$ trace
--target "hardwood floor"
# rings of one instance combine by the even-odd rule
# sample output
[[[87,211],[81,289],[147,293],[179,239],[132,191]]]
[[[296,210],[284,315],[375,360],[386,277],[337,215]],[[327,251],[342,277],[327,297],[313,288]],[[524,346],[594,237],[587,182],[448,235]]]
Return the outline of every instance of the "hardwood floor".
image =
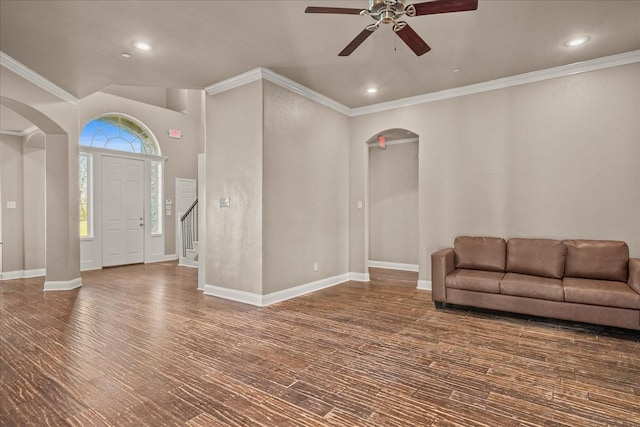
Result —
[[[203,295],[195,290],[197,270],[168,263],[113,268],[83,273],[83,288],[66,292],[42,292],[42,278],[0,282],[0,392],[0,424],[4,426],[32,425],[37,426],[364,426],[640,426],[640,335],[632,331],[462,309],[435,310],[429,292],[415,290],[416,274],[372,269],[370,283],[350,282],[262,309]]]

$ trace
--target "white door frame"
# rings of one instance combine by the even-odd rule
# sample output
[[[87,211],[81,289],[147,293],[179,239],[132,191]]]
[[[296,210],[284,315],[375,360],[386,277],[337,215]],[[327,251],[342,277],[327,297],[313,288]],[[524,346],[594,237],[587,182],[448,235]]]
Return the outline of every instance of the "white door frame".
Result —
[[[102,268],[102,160],[102,156],[118,157],[132,159],[144,160],[145,164],[144,179],[144,212],[145,232],[144,263],[163,261],[169,259],[164,253],[164,239],[167,223],[163,220],[163,233],[159,235],[151,235],[150,198],[150,174],[151,162],[159,162],[163,164],[163,169],[166,157],[146,154],[130,153],[99,148],[82,146],[79,151],[92,155],[93,169],[93,214],[94,234],[90,237],[81,239],[81,267],[83,271]],[[163,183],[160,198],[164,201],[164,185]],[[170,259],[174,259],[175,255],[171,255]]]

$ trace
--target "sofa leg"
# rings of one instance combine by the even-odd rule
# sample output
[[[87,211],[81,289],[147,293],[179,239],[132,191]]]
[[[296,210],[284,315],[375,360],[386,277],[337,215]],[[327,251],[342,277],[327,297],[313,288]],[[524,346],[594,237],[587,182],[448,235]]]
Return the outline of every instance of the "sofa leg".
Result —
[[[440,302],[436,301],[435,304],[436,309],[442,309],[443,307],[443,302]]]

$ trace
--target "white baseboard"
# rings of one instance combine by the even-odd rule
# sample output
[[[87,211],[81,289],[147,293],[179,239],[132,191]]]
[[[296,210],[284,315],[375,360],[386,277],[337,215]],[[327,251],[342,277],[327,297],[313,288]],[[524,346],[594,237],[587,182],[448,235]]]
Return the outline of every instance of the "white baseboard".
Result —
[[[432,283],[431,281],[423,280],[418,280],[417,285],[417,289],[424,290],[432,290]]]
[[[350,273],[346,273],[340,275],[334,276],[298,286],[269,294],[263,296],[263,305],[269,305],[306,294],[340,284],[350,280]]]
[[[198,261],[194,261],[194,260],[187,257],[179,257],[179,261],[178,265],[187,267],[198,268],[199,264],[198,265]]]
[[[370,281],[370,277],[369,273],[362,273],[350,272],[349,275],[349,280],[364,282],[366,282]]]
[[[154,263],[172,261],[178,260],[180,258],[175,254],[169,254],[167,255],[153,255],[148,258],[150,259],[145,260],[144,263]]]
[[[369,259],[368,264],[369,267],[399,270],[415,272],[419,272],[419,266],[416,264],[410,264],[389,262],[370,260]]]
[[[23,270],[16,271],[6,272],[0,273],[0,280],[12,280],[16,279],[29,278],[40,277],[45,276],[46,272],[44,268],[39,269]]]
[[[58,291],[71,290],[82,286],[82,278],[77,278],[67,281],[45,281],[44,286],[44,291]]]
[[[310,293],[319,290],[334,286],[350,280],[357,280],[351,278],[353,274],[363,274],[361,273],[345,273],[298,286],[264,295],[231,289],[209,284],[205,284],[204,289],[204,294],[262,307]]]
[[[262,295],[249,292],[231,289],[209,284],[204,284],[204,295],[208,295],[252,305],[257,306],[262,306]]]

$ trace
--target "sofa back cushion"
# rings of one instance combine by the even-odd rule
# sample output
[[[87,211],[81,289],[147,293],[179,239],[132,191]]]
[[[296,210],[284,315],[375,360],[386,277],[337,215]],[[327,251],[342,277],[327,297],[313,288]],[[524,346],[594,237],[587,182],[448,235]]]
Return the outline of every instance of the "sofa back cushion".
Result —
[[[567,256],[565,268],[565,276],[580,278],[601,280],[618,281],[627,282],[628,278],[628,272],[629,250],[627,244],[621,241],[593,240],[565,240],[564,243],[567,248]]]
[[[507,272],[517,273],[558,279],[562,278],[565,266],[566,247],[561,240],[513,238],[507,242]]]
[[[468,269],[505,272],[506,254],[506,242],[503,238],[481,237],[458,236],[454,241],[455,259],[455,266],[459,269]]]

